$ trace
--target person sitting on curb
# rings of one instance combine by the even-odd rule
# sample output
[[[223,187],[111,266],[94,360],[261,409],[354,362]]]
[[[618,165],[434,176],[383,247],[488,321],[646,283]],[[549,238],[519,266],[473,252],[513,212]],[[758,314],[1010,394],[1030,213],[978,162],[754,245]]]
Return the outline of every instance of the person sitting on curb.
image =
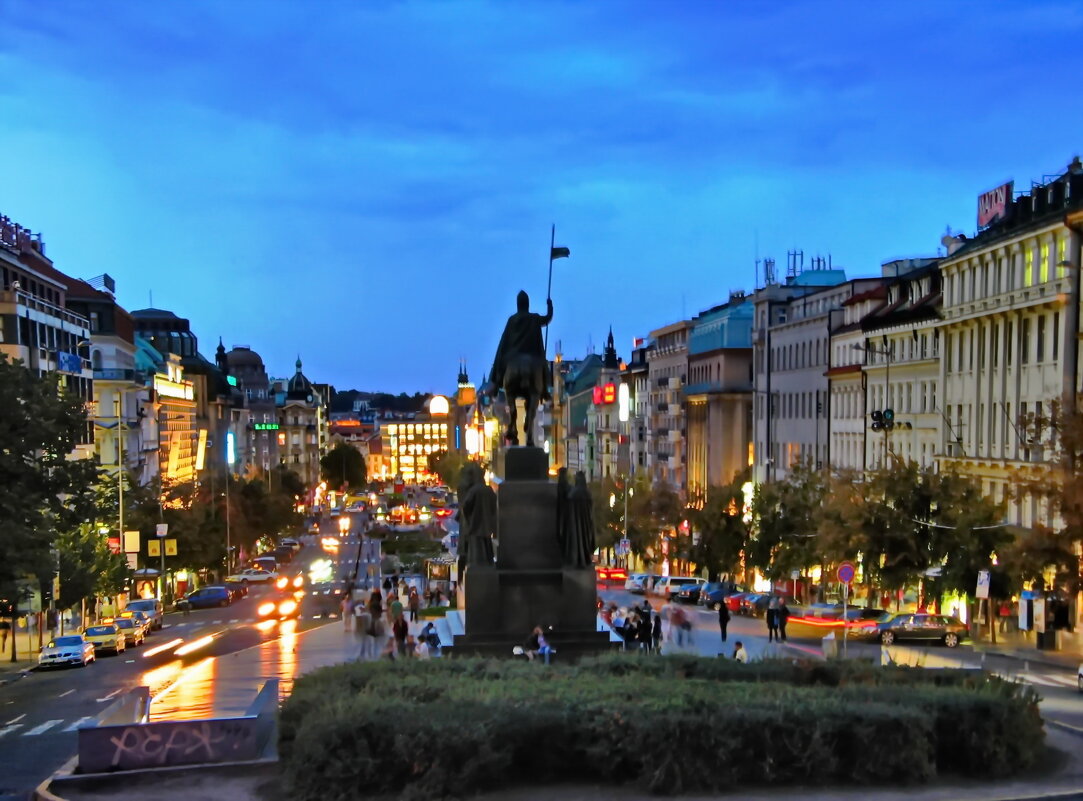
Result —
[[[735,641],[735,649],[733,655],[734,660],[741,663],[748,663],[749,657],[741,641]]]
[[[536,626],[533,631],[528,641],[526,651],[526,655],[531,662],[539,655],[543,656],[545,664],[549,664],[550,660],[550,655],[556,651],[548,644],[543,630],[540,626]]]

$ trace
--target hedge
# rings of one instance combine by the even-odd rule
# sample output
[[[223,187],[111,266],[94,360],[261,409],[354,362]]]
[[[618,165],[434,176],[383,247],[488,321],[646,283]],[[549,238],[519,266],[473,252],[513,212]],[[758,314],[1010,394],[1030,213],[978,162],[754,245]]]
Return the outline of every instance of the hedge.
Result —
[[[1036,695],[1030,688],[981,674],[847,664],[824,671],[783,662],[742,665],[725,660],[619,655],[584,661],[572,666],[466,659],[357,663],[322,669],[298,680],[280,715],[280,749],[287,791],[295,799],[352,799],[362,787],[367,794],[394,793],[403,798],[439,798],[516,784],[573,781],[629,782],[658,793],[731,790],[740,785],[849,783],[892,784],[921,782],[946,773],[991,778],[1011,775],[1035,763],[1044,743]]]

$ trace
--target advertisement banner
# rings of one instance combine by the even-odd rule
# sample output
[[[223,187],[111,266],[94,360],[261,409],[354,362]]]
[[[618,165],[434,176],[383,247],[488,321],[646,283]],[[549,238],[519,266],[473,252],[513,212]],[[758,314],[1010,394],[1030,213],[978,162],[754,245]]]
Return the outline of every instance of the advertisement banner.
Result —
[[[138,565],[138,552],[134,553],[127,553],[126,555],[129,569],[133,570],[137,569]]]
[[[978,229],[983,228],[1008,216],[1010,204],[1013,198],[1013,182],[1010,181],[995,188],[979,195],[978,202]]]
[[[123,535],[124,552],[130,554],[140,552],[140,531],[125,531]]]
[[[160,538],[166,537],[168,532],[168,524],[164,523],[156,524],[156,536]]]
[[[161,553],[161,543],[158,539],[148,541],[148,556],[153,557],[160,557]]]
[[[172,538],[165,540],[165,556],[177,556],[178,552],[177,547],[177,540]]]
[[[110,553],[115,555],[121,553],[121,541],[119,536],[108,536],[107,542]]]

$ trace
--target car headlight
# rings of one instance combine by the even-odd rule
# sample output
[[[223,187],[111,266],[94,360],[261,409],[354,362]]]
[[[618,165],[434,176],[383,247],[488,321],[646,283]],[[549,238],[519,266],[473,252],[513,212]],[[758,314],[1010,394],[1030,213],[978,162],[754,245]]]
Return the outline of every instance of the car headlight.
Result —
[[[281,602],[278,606],[278,613],[284,616],[292,614],[296,611],[298,605],[296,601],[292,599],[288,599]]]
[[[258,613],[260,617],[265,617],[273,613],[275,609],[275,604],[272,602],[265,602],[258,607]]]
[[[281,577],[276,580],[275,584],[277,589],[285,589],[288,585],[289,581],[287,577]]]

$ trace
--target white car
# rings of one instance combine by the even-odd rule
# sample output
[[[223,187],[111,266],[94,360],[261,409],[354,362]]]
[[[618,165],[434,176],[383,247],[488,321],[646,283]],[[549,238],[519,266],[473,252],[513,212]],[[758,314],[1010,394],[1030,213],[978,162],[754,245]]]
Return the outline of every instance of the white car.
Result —
[[[646,594],[649,582],[653,579],[656,583],[661,577],[654,574],[643,573],[631,574],[625,584],[625,590],[631,593],[638,594]]]
[[[675,599],[677,592],[690,584],[697,584],[702,585],[706,583],[706,579],[690,577],[677,577],[671,576],[659,578],[655,586],[653,592],[669,600]]]
[[[96,659],[94,645],[81,635],[66,635],[52,640],[41,649],[38,662],[40,667],[46,667],[62,665],[77,665],[84,667]]]
[[[277,573],[255,568],[247,568],[236,574],[228,576],[225,580],[228,582],[243,583],[265,583],[270,582],[277,578]]]

